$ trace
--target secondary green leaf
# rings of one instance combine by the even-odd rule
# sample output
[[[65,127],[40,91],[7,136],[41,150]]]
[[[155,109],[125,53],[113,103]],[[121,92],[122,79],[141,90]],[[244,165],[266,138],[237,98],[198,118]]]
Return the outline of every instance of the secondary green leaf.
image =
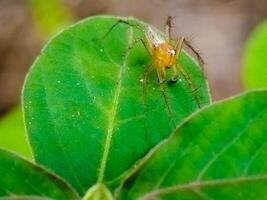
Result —
[[[208,87],[199,65],[183,51],[179,63],[187,70],[198,90],[192,92],[183,78],[179,77],[178,83],[165,85],[164,93],[160,90],[155,71],[149,74],[145,85],[144,76],[151,59],[141,41],[129,49],[134,40],[140,37],[140,31],[125,24],[120,24],[115,28],[103,39],[113,25],[117,22],[118,18],[109,16],[100,16],[87,19],[66,30],[50,41],[30,70],[23,91],[23,98],[26,126],[36,161],[48,167],[66,179],[83,195],[95,182],[116,186],[119,180],[126,176],[125,172],[138,160],[142,158],[150,149],[163,139],[167,137],[176,124],[196,110],[197,106],[193,95],[199,95],[202,106],[210,102]],[[144,26],[143,22],[133,19],[128,19],[133,22]]]
[[[0,197],[0,200],[53,200],[50,198],[45,197],[31,196],[9,196],[9,197],[7,196],[5,197]]]
[[[0,147],[3,147],[17,152],[21,154],[30,158],[32,158],[31,154],[26,138],[25,132],[25,128],[23,122],[22,112],[20,106],[18,106],[11,111],[6,115],[0,119]]]
[[[63,180],[42,168],[28,161],[23,159],[12,153],[6,151],[0,148],[0,199],[7,198],[27,198],[25,197],[16,197],[19,196],[27,196],[31,195],[35,196],[45,197],[56,200],[56,199],[60,200],[65,199],[74,200],[79,198],[75,191],[66,183]],[[10,196],[12,197],[5,197]]]
[[[267,38],[267,21],[258,26],[253,33],[252,33],[247,42],[244,54],[244,67],[242,75],[243,81],[244,86],[249,89],[254,88],[267,88]]]
[[[135,175],[132,179],[127,182],[123,190],[122,199],[169,199],[190,200],[213,199],[213,200],[226,199],[236,200],[267,199],[267,163],[266,159],[267,153],[267,100],[267,91],[257,91],[248,93],[217,103],[202,110],[188,119],[180,126],[179,126],[167,140],[157,147],[155,152]]]

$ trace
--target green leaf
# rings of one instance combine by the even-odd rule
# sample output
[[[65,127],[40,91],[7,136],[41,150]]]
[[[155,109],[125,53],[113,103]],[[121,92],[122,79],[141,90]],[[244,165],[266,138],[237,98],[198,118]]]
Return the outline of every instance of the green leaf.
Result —
[[[267,20],[259,25],[251,35],[248,40],[246,46],[244,54],[244,68],[242,74],[243,83],[245,87],[249,89],[254,88],[267,88],[267,38]]]
[[[121,23],[115,28],[103,39],[113,25],[117,22],[118,18],[109,16],[100,16],[87,19],[67,29],[50,41],[32,67],[25,82],[23,93],[23,102],[26,126],[33,151],[36,161],[46,166],[69,181],[81,194],[85,193],[89,187],[97,182],[114,187],[127,176],[126,170],[134,166],[135,162],[140,159],[155,145],[168,136],[177,123],[198,109],[194,96],[198,94],[202,105],[209,103],[210,99],[207,83],[198,64],[183,51],[179,62],[190,74],[198,90],[194,92],[191,91],[183,77],[179,76],[180,82],[173,84],[165,84],[164,93],[160,89],[155,70],[147,76],[147,84],[143,84],[144,74],[152,60],[141,42],[129,49],[133,41],[141,35],[140,30]],[[128,19],[132,22],[144,26],[143,22],[133,19]],[[169,79],[172,71],[168,70]]]
[[[29,158],[32,158],[28,143],[26,137],[24,129],[25,129],[23,122],[21,107],[19,106],[15,108],[2,118],[0,120],[0,147],[3,147],[17,152]]]
[[[45,197],[31,196],[11,196],[9,197],[0,197],[0,200],[51,200],[53,199]]]
[[[67,199],[74,200],[79,198],[75,191],[65,182],[61,179],[53,174],[45,170],[45,169],[19,157],[16,155],[0,148],[0,197],[11,196],[16,196],[33,195],[55,199],[60,199],[58,200]]]
[[[267,199],[267,162],[266,158],[267,154],[267,100],[267,91],[254,91],[220,102],[208,107],[193,115],[177,128],[169,138],[156,147],[153,154],[148,158],[146,163],[141,168],[124,186],[123,191],[122,199],[168,199],[191,200],[212,199],[217,200],[222,199],[241,200],[262,199]]]

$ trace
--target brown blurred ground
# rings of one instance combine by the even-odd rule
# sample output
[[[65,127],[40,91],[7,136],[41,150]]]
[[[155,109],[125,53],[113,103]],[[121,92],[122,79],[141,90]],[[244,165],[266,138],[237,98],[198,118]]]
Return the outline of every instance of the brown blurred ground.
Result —
[[[239,71],[241,64],[241,58],[244,42],[254,26],[267,15],[267,0],[258,0],[254,1],[248,0],[149,0],[145,1],[135,0],[102,0],[98,1],[86,0],[65,0],[64,3],[71,8],[77,19],[97,14],[113,14],[127,16],[134,16],[154,25],[163,30],[164,21],[168,15],[175,16],[174,22],[176,26],[173,31],[177,35],[189,36],[192,40],[193,46],[200,50],[206,63],[205,70],[211,86],[213,99],[219,99],[227,97],[240,91],[241,87],[239,75]],[[41,43],[36,36],[33,26],[31,13],[29,8],[26,4],[26,0],[0,0],[0,108],[0,113],[3,113],[18,102],[22,83],[27,70],[38,53],[41,46]]]
[[[31,17],[30,13],[27,9],[25,2],[21,0],[0,0],[0,113],[1,113],[9,109],[9,107],[15,104],[19,101],[19,97],[22,83],[26,72],[28,68],[31,64],[37,53],[40,47],[40,44],[35,35],[31,25]]]

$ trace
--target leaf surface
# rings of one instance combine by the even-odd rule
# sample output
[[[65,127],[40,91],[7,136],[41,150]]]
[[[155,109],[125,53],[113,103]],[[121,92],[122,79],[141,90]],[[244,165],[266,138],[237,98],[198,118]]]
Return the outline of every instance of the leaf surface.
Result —
[[[267,199],[267,163],[266,159],[267,153],[267,100],[267,91],[254,91],[221,102],[205,108],[185,121],[182,125],[178,127],[168,139],[157,146],[155,152],[142,167],[125,185],[121,194],[121,199],[157,199],[202,200],[200,199],[214,200],[227,199],[236,200]]]
[[[43,168],[23,159],[12,153],[2,149],[0,149],[0,199],[11,198],[26,199],[26,196],[40,196],[36,199],[40,198],[60,200],[64,199],[68,200],[75,200],[80,198],[77,194],[68,184],[58,177],[47,171]]]
[[[87,19],[65,30],[49,42],[31,68],[25,83],[23,93],[23,103],[26,126],[30,141],[36,161],[46,166],[69,181],[81,194],[85,193],[89,187],[98,182],[114,187],[126,176],[126,171],[133,166],[136,161],[140,159],[154,146],[169,135],[172,129],[187,116],[194,112],[198,108],[193,96],[198,94],[202,106],[210,102],[209,90],[201,68],[196,61],[183,52],[180,58],[180,64],[187,70],[198,90],[193,92],[188,86],[184,78],[179,75],[179,82],[172,84],[165,83],[164,93],[160,89],[155,70],[149,73],[144,81],[145,72],[152,61],[144,46],[139,42],[133,46],[134,40],[140,38],[140,30],[125,24],[120,24],[107,34],[111,27],[117,22],[118,18],[109,16],[99,16]],[[135,19],[128,19],[133,22],[145,26],[142,22]],[[168,80],[171,76],[172,71],[168,70]]]
[[[33,196],[6,196],[4,197],[0,197],[0,200],[51,200],[53,199],[45,197]]]

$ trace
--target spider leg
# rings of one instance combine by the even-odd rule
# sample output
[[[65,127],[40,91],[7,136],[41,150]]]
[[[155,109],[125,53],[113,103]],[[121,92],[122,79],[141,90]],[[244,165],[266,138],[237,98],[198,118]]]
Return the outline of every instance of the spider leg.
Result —
[[[197,89],[193,83],[191,78],[187,72],[185,71],[183,67],[181,67],[177,62],[176,66],[177,68],[181,73],[186,80],[193,94],[194,98],[194,99],[196,102],[199,109],[201,107],[200,102],[199,96],[196,93],[195,95],[195,91],[197,91]]]
[[[106,34],[101,38],[104,39],[110,34],[110,32],[120,24],[125,24],[138,29],[142,32],[144,32],[144,30],[140,25],[136,24],[134,24],[132,23],[127,20],[122,19],[118,19],[109,29]],[[139,41],[141,41],[143,45],[146,49],[150,56],[151,57],[152,57],[152,53],[150,49],[150,48],[147,47],[146,42],[145,44],[144,36],[140,37],[142,38],[135,38],[133,42],[128,46],[130,47],[128,47],[126,52],[127,52],[133,48]]]
[[[164,84],[166,77],[166,72],[165,68],[159,67],[156,68],[156,69],[159,82],[160,86],[160,90],[163,91],[164,91]]]
[[[171,68],[173,69],[173,75],[170,81],[172,83],[176,83],[177,81],[178,75],[178,71],[175,65],[174,64]]]
[[[118,18],[117,22],[116,22],[111,26],[107,32],[103,37],[102,39],[104,39],[109,35],[112,30],[120,24],[122,23],[125,24],[132,26],[130,24],[127,20],[119,19]]]
[[[181,38],[178,38],[176,43],[175,46],[175,50],[177,58],[179,59],[179,58],[182,48],[183,42],[184,44],[185,38],[183,37],[179,37]]]
[[[182,49],[182,46],[185,39],[184,37],[180,37],[182,38],[178,38],[175,45],[175,55],[178,61],[179,61],[180,54]],[[178,73],[177,68],[175,65],[173,67],[172,65],[173,73],[173,78],[172,76],[171,82],[175,83],[176,82],[177,82]]]
[[[143,45],[146,49],[152,59],[152,52],[151,51],[147,46],[143,38],[141,38],[141,41]]]
[[[125,54],[131,50],[136,44],[142,40],[141,38],[134,38],[133,41],[128,47],[125,52]]]
[[[127,50],[129,51],[130,50],[139,42],[141,41],[147,52],[152,59],[152,53],[149,49],[144,41],[144,38],[142,37],[140,38],[135,38],[133,42],[132,41],[132,45],[131,43]]]
[[[165,24],[165,33],[167,37],[167,42],[170,43],[171,41],[171,35],[172,21],[174,17],[168,16],[168,17]]]
[[[145,94],[147,83],[149,73],[153,70],[153,64],[151,64],[145,69],[143,79],[143,96],[145,99],[146,93]]]
[[[189,41],[185,39],[184,41],[184,45],[192,51],[198,61],[201,66],[203,66],[205,63],[199,52],[193,48],[193,47],[189,42]]]
[[[196,88],[193,83],[191,78],[184,68],[177,63],[179,63],[179,59],[182,48],[183,42],[184,44],[185,38],[183,37],[179,38],[178,39],[175,46],[175,50],[178,61],[175,66],[172,67],[174,71],[173,78],[172,76],[171,82],[176,82],[177,80],[178,75],[178,71],[180,72],[187,82],[189,87],[190,87],[191,91],[193,92],[194,98],[199,108],[200,108],[200,100],[198,96],[194,94],[194,91],[196,91]]]
[[[110,32],[120,24],[124,24],[128,25],[132,27],[134,27],[138,29],[143,32],[143,29],[140,25],[136,24],[133,23],[126,19],[127,20],[122,19],[118,19],[109,29],[106,34],[101,38],[104,39],[108,36]]]

